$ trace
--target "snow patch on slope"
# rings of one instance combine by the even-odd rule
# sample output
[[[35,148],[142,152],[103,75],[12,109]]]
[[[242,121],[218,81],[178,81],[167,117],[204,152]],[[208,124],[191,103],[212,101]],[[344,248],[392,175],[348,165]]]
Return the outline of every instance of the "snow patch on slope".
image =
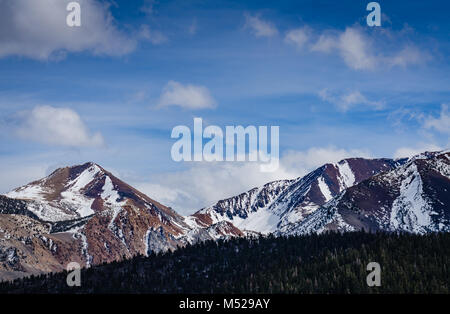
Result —
[[[145,235],[144,238],[145,251],[144,252],[145,256],[149,256],[149,239],[150,233],[152,230],[151,228],[147,230]]]
[[[250,230],[260,232],[266,234],[275,231],[280,218],[272,212],[266,209],[261,209],[255,212],[251,212],[246,219],[240,217],[236,217],[232,220],[226,219],[238,228],[242,230]]]
[[[28,209],[36,215],[41,219],[45,221],[49,221],[54,222],[74,219],[74,215],[63,212],[59,207],[53,206],[47,202],[39,202],[33,201],[28,204]]]
[[[11,198],[22,199],[32,199],[41,198],[42,196],[46,191],[41,186],[37,185],[27,185],[25,186],[9,192],[5,195]]]
[[[66,184],[67,189],[61,193],[62,199],[60,203],[72,211],[78,214],[79,217],[86,217],[95,213],[91,207],[94,200],[86,197],[80,193],[88,184],[94,180],[96,176],[101,170],[97,165],[93,165],[85,170],[78,176],[74,180],[70,181]]]
[[[68,182],[66,186],[69,187],[71,191],[78,191],[82,189],[95,179],[96,176],[101,170],[98,166],[94,164],[85,170],[73,180]]]
[[[117,199],[121,198],[120,197],[118,193],[114,188],[112,181],[109,176],[106,176],[105,181],[105,183],[102,189],[102,192],[101,197],[104,201],[112,203],[116,203]]]
[[[318,185],[320,190],[326,201],[326,202],[333,198],[333,196],[328,186],[324,180],[324,179],[322,176],[318,178]]]
[[[418,233],[425,233],[432,225],[431,215],[434,213],[431,206],[423,197],[423,183],[419,172],[415,164],[411,163],[407,170],[407,175],[402,181],[400,187],[400,194],[393,203],[390,221],[391,228],[397,230],[401,230]]]
[[[349,165],[347,161],[344,160],[343,162],[336,164],[337,168],[340,175],[338,178],[340,186],[340,191],[342,191],[346,188],[353,186],[356,180],[354,174]]]

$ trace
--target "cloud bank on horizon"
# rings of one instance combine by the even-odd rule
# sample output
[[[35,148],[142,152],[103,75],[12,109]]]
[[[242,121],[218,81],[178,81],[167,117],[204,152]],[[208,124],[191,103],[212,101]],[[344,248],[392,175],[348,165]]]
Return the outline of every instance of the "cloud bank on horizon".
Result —
[[[272,180],[291,178],[305,174],[321,164],[349,157],[405,157],[427,150],[438,150],[450,147],[449,79],[450,59],[449,21],[446,15],[450,5],[433,0],[426,3],[380,2],[382,13],[382,27],[367,27],[365,4],[348,0],[315,6],[309,1],[250,2],[240,1],[214,1],[202,3],[173,0],[161,2],[80,0],[82,27],[72,29],[65,24],[68,0],[0,1],[0,142],[0,194],[44,175],[56,167],[79,163],[92,160],[115,172],[154,198],[186,213],[223,198]],[[171,131],[176,124],[191,126],[194,117],[201,117],[208,125],[280,125],[280,168],[275,173],[260,173],[258,165],[247,162],[223,163],[175,163],[170,159]]]

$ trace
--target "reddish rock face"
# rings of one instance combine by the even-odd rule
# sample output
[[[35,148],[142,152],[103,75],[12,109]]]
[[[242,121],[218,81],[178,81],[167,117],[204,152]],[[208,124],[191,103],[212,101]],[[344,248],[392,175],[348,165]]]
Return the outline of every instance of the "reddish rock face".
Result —
[[[146,255],[150,253],[174,249],[192,242],[236,236],[244,236],[243,232],[230,223],[215,224],[202,223],[201,219],[188,219],[178,214],[171,209],[152,199],[119,179],[95,163],[87,163],[82,165],[58,169],[44,179],[38,180],[16,189],[5,196],[0,196],[0,279],[10,279],[30,274],[62,270],[71,262],[76,262],[85,267],[92,265],[128,258],[139,254]]]
[[[184,245],[188,242],[183,236],[191,228],[184,222],[185,218],[179,215],[169,208],[153,200],[94,163],[87,163],[83,165],[58,169],[46,178],[30,183],[9,193],[12,198],[0,196],[0,214],[4,213],[0,219],[5,225],[5,240],[0,233],[0,250],[8,251],[15,263],[0,261],[0,278],[11,278],[29,273],[36,273],[62,270],[71,261],[77,262],[84,266],[112,261],[140,254],[145,255],[152,251],[172,249]],[[10,222],[11,217],[20,217],[29,224],[21,229]],[[17,239],[10,235],[11,229],[19,229]],[[41,230],[30,234],[29,227]],[[23,236],[27,239],[25,244],[19,244]],[[11,248],[15,250],[13,255]]]
[[[434,154],[428,153],[393,171],[375,176],[349,189],[337,207],[341,213],[344,220],[366,230],[400,230],[423,233],[435,231],[448,231],[450,219],[450,153]]]
[[[377,174],[349,188],[340,196],[322,207],[304,221],[298,222],[290,225],[287,233],[300,234],[312,232],[320,232],[327,229],[345,231],[351,230],[382,231],[395,231],[419,233],[450,231],[450,152],[437,152],[422,154],[413,158],[395,169]]]
[[[397,230],[421,233],[431,231],[450,230],[450,161],[449,153],[429,153],[410,160],[369,159],[355,158],[347,159],[335,164],[327,164],[301,178],[271,182],[231,198],[225,199],[190,216],[184,217],[135,189],[101,167],[93,163],[58,169],[47,177],[14,190],[6,196],[0,196],[0,280],[53,271],[63,270],[69,262],[77,262],[83,267],[130,257],[136,255],[173,249],[196,241],[272,233],[285,234],[308,232],[320,232],[327,229],[346,231],[364,228],[368,230]],[[409,197],[415,195],[413,203]]]
[[[201,226],[207,227],[213,224],[213,220],[211,219],[210,215],[198,212],[192,215],[192,217],[194,217],[197,224]]]
[[[282,180],[269,183],[260,188],[255,188],[239,195],[220,201],[213,205],[197,212],[193,216],[201,226],[208,226],[223,221],[229,221],[242,230],[251,232],[266,233],[282,230],[291,223],[301,221],[325,203],[346,189],[378,173],[391,170],[404,163],[407,160],[375,159],[349,158],[334,164],[326,164],[303,177],[292,180]],[[261,226],[248,221],[262,219]]]

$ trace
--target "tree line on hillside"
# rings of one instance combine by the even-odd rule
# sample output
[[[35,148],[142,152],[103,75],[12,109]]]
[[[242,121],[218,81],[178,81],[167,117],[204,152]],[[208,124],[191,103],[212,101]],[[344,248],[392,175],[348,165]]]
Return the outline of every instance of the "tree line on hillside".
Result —
[[[145,256],[136,256],[131,259],[104,264],[81,270],[81,287],[71,287],[66,284],[67,272],[45,274],[17,280],[0,284],[0,293],[201,293],[450,293],[450,233],[435,233],[423,235],[386,233],[368,233],[362,232],[338,233],[328,232],[320,235],[292,236],[282,237],[234,238],[227,240],[209,241],[187,246],[173,251]],[[371,287],[367,286],[366,278],[369,273],[366,268],[369,262],[378,262],[381,267],[381,286]]]

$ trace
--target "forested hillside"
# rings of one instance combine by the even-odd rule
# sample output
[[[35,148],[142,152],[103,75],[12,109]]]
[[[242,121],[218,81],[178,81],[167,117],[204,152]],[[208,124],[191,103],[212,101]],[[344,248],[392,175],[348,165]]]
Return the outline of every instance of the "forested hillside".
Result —
[[[178,249],[173,252],[154,254],[148,257],[138,256],[131,259],[101,265],[81,270],[81,287],[69,287],[66,283],[67,272],[57,273],[28,278],[0,285],[0,292],[5,293],[450,293],[450,233],[436,233],[424,235],[352,232],[343,234],[335,233],[327,233],[319,235],[256,238],[252,239],[236,238],[225,241],[209,241]],[[381,266],[381,287],[368,287],[366,281],[369,272],[365,268],[369,262],[378,262]]]

